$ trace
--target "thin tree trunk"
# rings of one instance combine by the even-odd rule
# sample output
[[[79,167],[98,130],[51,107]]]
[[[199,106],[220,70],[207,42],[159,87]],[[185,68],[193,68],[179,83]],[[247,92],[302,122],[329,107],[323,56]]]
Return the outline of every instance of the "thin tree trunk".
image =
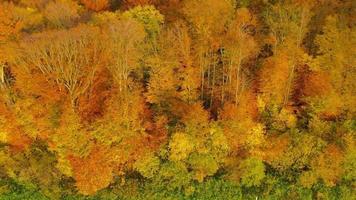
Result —
[[[221,105],[225,104],[224,103],[224,99],[225,87],[224,89],[225,85],[225,64],[222,51],[220,48],[221,59],[222,61],[222,79],[221,94]]]
[[[236,78],[235,96],[235,105],[237,105],[238,101],[238,93],[240,85],[239,86],[240,80],[240,76],[241,60],[241,51],[240,49],[239,53],[237,69]]]
[[[205,64],[203,62],[203,56],[201,53],[200,58],[200,62],[201,78],[201,99],[205,98],[204,97],[204,77],[205,79],[204,74],[204,66]]]
[[[213,104],[214,92],[215,86],[216,70],[216,63],[214,57],[215,56],[211,56],[213,57],[213,72],[212,89],[210,101],[210,108]]]

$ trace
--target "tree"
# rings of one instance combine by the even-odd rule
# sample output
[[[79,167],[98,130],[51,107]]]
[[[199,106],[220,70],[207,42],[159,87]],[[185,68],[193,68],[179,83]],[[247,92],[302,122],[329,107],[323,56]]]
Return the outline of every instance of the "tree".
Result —
[[[192,154],[189,158],[189,160],[188,161],[190,166],[194,172],[194,179],[201,183],[204,179],[207,176],[211,176],[215,174],[219,168],[219,164],[216,161],[211,155],[201,154]]]
[[[101,11],[106,9],[109,8],[110,4],[109,6],[109,0],[81,0],[81,4],[82,2],[85,6],[87,8],[94,11]]]
[[[105,56],[107,55],[104,51],[103,47],[98,40],[100,36],[96,28],[87,26],[82,26],[66,31],[55,31],[44,34],[37,34],[29,38],[23,42],[21,44],[22,51],[18,58],[17,64],[21,69],[27,73],[39,72],[50,84],[55,83],[60,90],[66,90],[69,96],[72,108],[76,107],[78,98],[88,90],[92,84],[99,67],[106,61]]]
[[[210,101],[212,105],[212,99],[214,95],[214,89],[217,78],[217,55],[213,54],[221,47],[221,43],[219,35],[223,34],[225,27],[233,15],[234,8],[231,1],[225,0],[221,1],[213,0],[204,1],[200,0],[195,0],[191,1],[183,1],[182,12],[187,20],[192,26],[194,33],[196,39],[194,45],[196,57],[198,59],[196,63],[200,68],[201,84],[200,83],[201,98],[204,99],[205,88],[212,93]]]
[[[89,155],[83,158],[75,156],[70,156],[70,161],[73,171],[74,177],[76,181],[76,185],[79,191],[83,194],[88,195],[95,194],[97,191],[106,187],[109,185],[113,178],[113,174],[112,156],[108,150],[108,149],[103,146],[99,145],[95,145],[91,150]]]
[[[2,164],[4,168],[2,168],[7,175],[17,182],[17,184],[21,185],[28,188],[34,188],[38,190],[41,189],[42,193],[49,198],[55,199],[61,197],[60,182],[60,172],[54,167],[55,165],[56,159],[54,155],[46,149],[46,147],[43,143],[36,141],[26,150],[22,152],[14,154],[7,152]]]
[[[188,103],[193,103],[198,100],[198,92],[200,81],[196,74],[198,74],[198,68],[194,66],[194,61],[192,49],[191,38],[188,31],[188,27],[182,23],[177,23],[168,29],[161,32],[162,36],[158,43],[156,52],[151,55],[147,61],[150,68],[150,79],[148,85],[148,89],[147,96],[150,103],[163,103],[162,101],[166,102],[173,98],[177,98]]]
[[[260,76],[259,81],[260,81],[260,85],[259,89],[261,93],[260,96],[264,102],[268,102],[273,105],[274,104],[279,105],[283,104],[285,87],[287,85],[288,79],[287,79],[289,72],[289,61],[288,57],[285,53],[281,53],[269,58],[267,58],[264,62],[260,72]]]
[[[48,21],[51,26],[58,27],[69,27],[74,24],[75,20],[78,20],[79,16],[78,9],[79,11],[79,7],[75,2],[67,0],[56,0],[56,1],[48,3],[45,8],[44,12],[44,16]]]
[[[263,178],[264,180],[265,176],[265,167],[261,160],[254,158],[249,158],[243,161],[242,161],[239,167],[241,175],[241,183],[247,187],[256,186],[260,185]]]
[[[108,32],[109,42],[107,48],[110,49],[111,57],[113,58],[111,62],[108,66],[108,68],[111,73],[116,85],[118,86],[120,92],[121,92],[125,95],[130,86],[129,75],[139,68],[140,64],[140,58],[142,55],[142,49],[143,41],[146,35],[143,26],[137,22],[131,19],[122,20],[116,21],[111,24],[107,26]]]
[[[0,2],[0,9],[1,7],[0,17],[1,21],[0,26],[1,33],[0,35],[0,39],[1,43],[3,43],[5,39],[16,38],[20,32],[26,29],[30,29],[35,27],[41,24],[42,22],[42,17],[36,10],[32,9],[27,9],[20,7],[17,6],[10,2]]]
[[[254,39],[249,30],[253,29],[256,25],[256,21],[255,17],[251,14],[247,8],[241,8],[236,11],[233,21],[228,25],[226,35],[224,39],[223,48],[222,52],[224,57],[223,63],[222,76],[222,89],[221,98],[222,104],[225,99],[234,101],[236,106],[239,102],[244,88],[245,88],[248,81],[246,77],[243,76],[244,70],[242,69],[244,61],[254,55],[257,51],[257,45]]]
[[[169,191],[173,191],[177,189],[181,189],[189,185],[191,181],[191,176],[183,162],[167,162],[163,164],[162,165],[156,177],[155,176],[154,183],[155,183],[157,188],[162,188],[162,186],[167,188]]]
[[[296,1],[293,1],[283,4],[279,2],[275,4],[271,4],[265,12],[265,16],[264,17],[266,22],[269,26],[270,32],[274,42],[273,43],[275,56],[282,55],[286,56],[285,71],[286,74],[278,74],[274,77],[272,74],[271,78],[283,79],[283,92],[276,92],[283,95],[282,105],[285,106],[289,101],[293,90],[296,70],[298,66],[304,65],[300,57],[304,54],[302,47],[303,40],[307,31],[307,26],[312,14],[313,2]]]
[[[194,148],[194,144],[192,143],[192,139],[189,135],[182,133],[175,133],[172,138],[169,144],[170,154],[170,160],[174,161],[178,161],[186,159],[193,150]]]
[[[222,179],[208,179],[208,180],[201,184],[196,185],[194,188],[194,192],[191,198],[199,200],[215,199],[219,200],[228,199],[242,199],[242,192],[238,185],[230,181],[229,181]]]
[[[329,116],[341,114],[342,110],[346,111],[350,114],[355,113],[354,104],[355,83],[353,80],[355,76],[355,72],[354,67],[355,63],[354,54],[348,50],[356,43],[355,28],[349,28],[343,23],[338,22],[339,16],[328,16],[323,30],[323,34],[316,37],[316,42],[320,48],[320,54],[316,59],[319,64],[320,62],[320,74],[325,74],[331,78],[330,83],[333,89],[332,90],[324,99],[332,101],[324,107],[324,113]],[[336,104],[335,99],[340,99],[340,104]],[[327,110],[333,110],[332,107],[336,107],[334,112],[330,112]]]
[[[345,136],[346,144],[346,149],[344,155],[344,159],[342,165],[343,175],[343,179],[347,181],[353,182],[356,178],[356,173],[355,166],[356,164],[355,159],[355,155],[356,147],[355,149],[354,139],[349,134]]]
[[[148,153],[148,154],[144,156],[138,160],[134,163],[134,168],[141,173],[144,177],[149,178],[153,178],[157,171],[158,171],[160,164],[160,159],[151,153]]]
[[[143,25],[147,34],[149,38],[153,40],[153,41],[157,39],[157,35],[159,34],[161,27],[164,21],[164,17],[154,6],[150,5],[145,5],[147,6],[138,6],[126,11],[121,16],[125,19],[131,19],[135,20]]]
[[[325,149],[322,154],[319,155],[317,159],[312,162],[312,169],[316,175],[322,179],[325,183],[325,184],[329,186],[333,186],[337,184],[340,179],[343,172],[341,167],[343,160],[343,154],[340,150],[339,148],[334,145],[328,145]]]
[[[283,135],[279,137],[279,144],[275,147],[266,153],[269,158],[268,163],[276,169],[282,172],[290,170],[301,170],[306,167],[310,165],[313,160],[317,157],[322,149],[325,145],[324,141],[317,137],[301,133],[299,136],[298,133],[292,132],[290,138]],[[274,149],[278,147],[282,147],[282,149]],[[277,157],[271,157],[274,155],[280,155]]]
[[[3,85],[8,83],[8,77],[6,77],[6,71],[8,71],[8,63],[12,60],[16,50],[13,49],[12,45],[10,45],[12,41],[16,41],[19,37],[20,33],[25,30],[29,30],[33,29],[38,26],[42,23],[42,17],[39,13],[32,9],[25,9],[17,6],[12,3],[6,2],[0,2],[0,48],[0,84]]]
[[[157,1],[155,0],[124,0],[124,3],[123,3],[125,7],[131,8],[131,7],[147,5],[151,5],[155,2]]]

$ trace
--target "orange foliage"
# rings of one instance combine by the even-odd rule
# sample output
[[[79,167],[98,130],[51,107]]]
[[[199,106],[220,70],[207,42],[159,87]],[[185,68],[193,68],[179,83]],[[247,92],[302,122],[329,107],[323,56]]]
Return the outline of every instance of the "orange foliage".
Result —
[[[176,101],[178,102],[174,102],[173,108],[177,115],[182,118],[182,122],[186,124],[189,123],[205,124],[206,123],[209,121],[209,114],[203,107],[199,102],[191,105],[180,101],[181,102]]]
[[[21,0],[21,4],[25,6],[25,7],[36,8],[40,10],[44,9],[45,7],[49,2],[48,0]]]
[[[108,8],[109,8],[109,0],[81,0],[82,3],[89,9],[95,11],[99,11],[104,10]]]
[[[326,184],[326,185],[331,186],[335,186],[339,179],[340,179],[342,172],[343,153],[337,146],[333,145],[328,145],[325,150],[312,164],[312,165],[318,176],[320,176]]]
[[[66,91],[65,93],[64,87],[60,87],[53,82],[49,82],[47,77],[40,72],[40,71],[35,69],[31,69],[30,73],[29,73],[21,68],[17,67],[14,67],[12,72],[16,77],[16,81],[14,87],[19,91],[25,95],[31,96],[31,95],[39,97],[45,102],[54,102],[58,101],[64,97],[66,96]]]
[[[178,13],[181,5],[181,1],[183,0],[166,0],[164,1],[159,1],[159,3],[156,3],[156,5],[164,16],[165,16],[165,19],[167,22],[176,21],[179,15]]]
[[[30,37],[25,39],[20,45],[22,51],[18,58],[17,66],[20,73],[25,73],[26,79],[37,75],[41,78],[37,89],[42,90],[40,86],[57,86],[53,89],[67,92],[73,107],[76,106],[78,98],[89,90],[95,77],[96,73],[106,61],[107,56],[100,41],[100,36],[99,29],[91,26],[81,25],[69,30],[51,31],[34,34]],[[45,79],[49,83],[45,84]],[[28,83],[24,81],[22,85]]]
[[[90,195],[95,193],[99,190],[104,188],[108,186],[112,180],[113,176],[112,171],[113,173],[113,165],[111,160],[113,156],[108,149],[104,147],[99,145],[95,145],[88,156],[83,158],[74,156],[70,156],[69,158],[74,174],[74,178],[76,182],[76,185],[80,193],[87,195]]]
[[[305,96],[319,96],[327,94],[331,91],[332,87],[328,76],[324,73],[320,72],[320,73],[313,72],[309,74],[308,74],[304,84],[303,92]]]
[[[11,151],[16,152],[20,152],[28,148],[32,142],[30,138],[27,136],[18,131],[19,130],[14,129],[9,135],[8,142],[10,145],[10,147]]]
[[[0,131],[4,131],[6,133],[1,133],[7,135],[7,141],[6,141],[10,146],[10,150],[13,152],[20,152],[28,148],[32,142],[31,138],[24,134],[19,125],[16,117],[6,105],[2,98],[0,98]]]
[[[105,102],[106,100],[110,94],[110,86],[108,80],[108,76],[109,76],[108,72],[105,70],[103,71],[98,73],[98,74],[93,82],[92,88],[88,92],[88,93],[84,95],[79,98],[78,108],[79,116],[80,114],[82,120],[89,122],[90,122],[103,115],[105,113],[103,113],[105,109]]]
[[[281,157],[283,153],[287,150],[288,146],[290,143],[290,137],[287,135],[283,135],[279,136],[270,136],[266,142],[267,145],[266,148],[264,152],[264,160],[269,163],[272,163],[275,158],[277,158]]]
[[[276,57],[269,58],[265,61],[260,72],[260,91],[265,102],[272,102],[280,105],[283,101],[286,86],[288,81],[289,73],[289,63],[288,56],[284,53],[280,54],[275,56]]]
[[[237,105],[230,103],[226,103],[223,108],[219,116],[221,119],[226,120],[235,120],[240,121],[248,119],[254,120],[257,118],[258,114],[257,101],[255,93],[250,89],[251,90],[244,91],[241,96],[240,99],[239,104]]]
[[[313,72],[307,73],[307,74],[303,81],[302,92],[304,96],[312,97],[316,96],[320,96],[328,94],[332,89],[332,86],[330,81],[330,77],[325,73],[320,71],[321,72]]]
[[[10,36],[16,34],[20,31],[23,26],[23,24],[20,19],[16,19],[14,9],[15,8],[13,4],[5,3],[0,3],[0,41],[3,40],[7,39]]]
[[[124,0],[123,2],[125,7],[130,8],[130,7],[134,7],[140,5],[145,5],[152,4],[156,1],[154,0]]]
[[[45,9],[43,13],[45,17],[48,21],[51,26],[58,27],[68,27],[72,25],[74,21],[78,19],[79,17],[78,11],[79,7],[76,2],[70,1],[53,1],[55,2],[50,2],[47,4]]]
[[[194,122],[195,121],[198,123],[205,124],[203,123],[208,123],[209,119],[209,114],[203,107],[200,103],[195,103],[189,108],[187,108],[187,111],[185,115],[183,115],[182,121],[186,123],[190,122]]]
[[[232,120],[236,118],[237,116],[238,118],[237,112],[238,114],[238,108],[235,104],[231,103],[228,103],[224,104],[223,108],[220,113],[219,116],[221,119],[228,120]]]

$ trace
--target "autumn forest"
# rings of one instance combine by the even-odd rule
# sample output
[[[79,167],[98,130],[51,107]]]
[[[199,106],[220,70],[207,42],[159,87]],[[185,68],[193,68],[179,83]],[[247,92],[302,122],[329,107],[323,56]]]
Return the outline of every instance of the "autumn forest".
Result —
[[[0,200],[268,200],[356,200],[356,1],[352,0],[0,0]]]

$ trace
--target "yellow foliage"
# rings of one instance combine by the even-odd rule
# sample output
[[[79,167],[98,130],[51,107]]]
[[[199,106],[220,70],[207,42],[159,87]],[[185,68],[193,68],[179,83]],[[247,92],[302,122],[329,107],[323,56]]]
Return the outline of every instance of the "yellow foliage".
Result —
[[[266,104],[266,103],[260,95],[258,95],[257,98],[257,106],[260,113],[261,113],[265,110]]]
[[[282,121],[281,122],[285,123],[285,124],[288,128],[292,128],[296,126],[297,120],[296,116],[295,116],[291,110],[284,108],[283,108],[280,112],[278,116],[278,120]]]
[[[69,159],[64,156],[60,155],[57,160],[56,168],[62,172],[60,173],[62,173],[67,176],[70,177],[72,177],[73,176],[72,167],[70,163]]]
[[[170,154],[169,158],[173,161],[179,161],[187,158],[194,148],[194,143],[193,145],[192,140],[189,135],[188,135],[184,133],[175,133],[169,144]]]
[[[148,154],[143,156],[137,160],[134,164],[134,168],[144,176],[144,177],[149,178],[153,178],[153,177],[158,170],[159,168],[160,162],[159,158],[154,155],[152,154],[154,153],[148,153]]]
[[[316,114],[321,118],[326,119],[333,119],[340,115],[341,114],[343,110],[341,109],[344,107],[345,103],[346,102],[342,101],[342,97],[337,94],[338,93],[333,92],[332,93],[322,98],[312,98],[308,99],[311,107]]]
[[[219,158],[222,156],[225,156],[226,154],[230,149],[227,139],[223,133],[222,130],[218,130],[220,131],[213,131],[212,134],[211,138],[212,144],[211,143],[212,147],[211,152],[212,154],[216,154],[216,157]]]
[[[254,147],[259,146],[264,143],[265,139],[265,126],[262,124],[257,124],[249,130],[247,137],[246,144],[249,146]]]
[[[211,176],[215,174],[219,167],[218,163],[216,161],[211,155],[199,154],[192,154],[190,157],[188,162],[193,170],[194,175],[194,179],[201,183],[204,179],[207,176]]]
[[[311,188],[313,185],[317,183],[318,179],[318,178],[314,172],[312,171],[306,171],[308,172],[303,172],[300,177],[299,180],[302,186],[307,188]]]
[[[7,143],[8,139],[6,138],[8,138],[8,134],[6,132],[0,131],[0,142],[3,143]]]

